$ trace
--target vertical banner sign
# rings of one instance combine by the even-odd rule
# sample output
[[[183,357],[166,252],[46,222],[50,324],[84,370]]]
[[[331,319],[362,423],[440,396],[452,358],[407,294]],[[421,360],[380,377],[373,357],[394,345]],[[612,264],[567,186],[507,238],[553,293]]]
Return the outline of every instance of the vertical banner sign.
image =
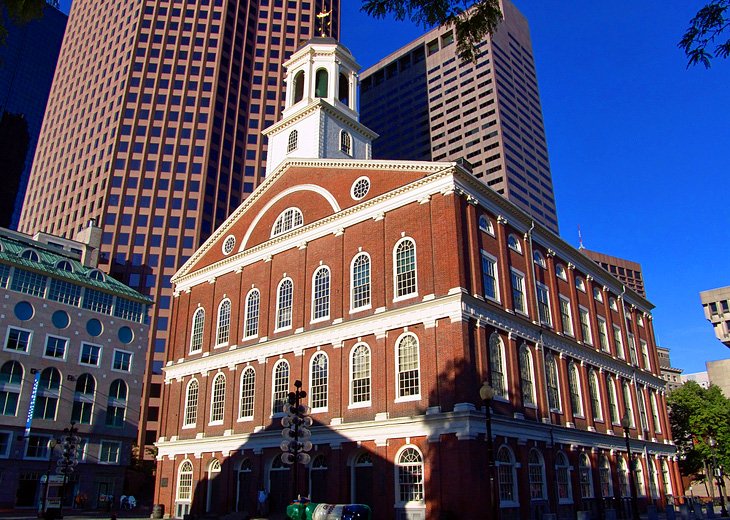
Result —
[[[27,417],[24,437],[27,439],[29,437],[30,433],[37,393],[41,372],[37,371],[35,374],[30,400]]]

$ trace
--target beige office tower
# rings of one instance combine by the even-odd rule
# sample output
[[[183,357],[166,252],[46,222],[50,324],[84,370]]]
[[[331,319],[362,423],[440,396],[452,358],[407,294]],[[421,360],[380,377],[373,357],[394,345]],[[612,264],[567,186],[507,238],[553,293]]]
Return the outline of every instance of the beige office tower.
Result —
[[[728,286],[699,292],[706,319],[711,322],[717,339],[730,348],[730,286]]]
[[[381,136],[373,142],[373,156],[377,158],[446,161],[465,159],[470,164],[474,175],[554,232],[558,233],[558,223],[537,81],[527,20],[508,0],[503,1],[504,20],[495,35],[479,44],[476,62],[462,62],[457,55],[453,28],[434,29],[361,73],[361,121]]]
[[[139,431],[141,445],[153,443],[157,436],[164,353],[172,294],[169,280],[173,273],[253,190],[265,175],[266,147],[260,131],[280,119],[284,92],[282,64],[300,43],[318,33],[316,13],[331,11],[326,33],[339,36],[339,1],[260,0],[247,2],[230,0],[128,0],[121,2],[74,0],[38,145],[19,228],[22,232],[33,234],[39,231],[71,237],[93,217],[103,229],[101,267],[156,301],[150,316],[150,343]]]

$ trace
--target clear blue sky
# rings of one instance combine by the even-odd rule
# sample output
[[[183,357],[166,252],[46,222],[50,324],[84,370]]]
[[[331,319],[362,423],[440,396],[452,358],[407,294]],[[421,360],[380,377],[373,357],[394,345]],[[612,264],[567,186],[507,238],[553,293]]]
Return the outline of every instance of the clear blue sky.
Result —
[[[654,323],[659,344],[671,349],[672,364],[688,373],[705,370],[704,361],[730,357],[730,350],[715,339],[711,326],[704,318],[698,294],[701,290],[730,285],[729,257],[730,187],[730,60],[716,62],[712,69],[686,68],[686,60],[676,44],[694,13],[704,4],[701,0],[643,0],[639,2],[557,2],[553,0],[517,0],[517,4],[530,22],[562,238],[577,247],[577,226],[581,226],[585,247],[639,262],[643,267],[648,298],[655,304]],[[342,0],[342,40],[365,68],[425,32],[412,24],[372,20],[359,11],[359,0]],[[70,0],[60,2],[67,12]]]

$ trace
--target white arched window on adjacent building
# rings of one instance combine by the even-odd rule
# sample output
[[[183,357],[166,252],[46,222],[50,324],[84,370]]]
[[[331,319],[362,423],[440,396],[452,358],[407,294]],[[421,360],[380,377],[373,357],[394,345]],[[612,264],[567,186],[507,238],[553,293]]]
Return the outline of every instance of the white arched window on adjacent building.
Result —
[[[532,358],[532,354],[530,349],[524,342],[520,348],[519,355],[520,382],[522,395],[523,405],[536,405],[535,394],[534,375]]]
[[[230,333],[231,309],[231,300],[227,298],[224,298],[219,305],[216,331],[216,346],[223,346],[228,344]]]
[[[187,383],[183,427],[191,427],[196,425],[199,394],[199,384],[196,379],[192,379]]]
[[[420,397],[420,357],[418,340],[414,334],[410,333],[406,333],[399,338],[396,345],[397,399],[415,399]]]
[[[309,403],[313,412],[326,411],[328,406],[328,356],[323,352],[318,352],[311,358],[310,367],[310,388]]]
[[[400,453],[396,456],[396,483],[397,489],[396,498],[398,505],[403,506],[410,504],[424,504],[424,477],[423,458],[420,452],[414,447],[409,446],[402,449]]]
[[[371,290],[370,259],[368,253],[360,253],[353,258],[351,266],[351,309],[354,310],[369,308],[371,304]]]
[[[279,284],[277,291],[277,296],[276,329],[286,329],[292,326],[293,287],[293,281],[289,278],[284,278]]]
[[[515,507],[519,506],[518,499],[516,469],[514,454],[510,448],[506,446],[499,447],[495,461],[497,471],[500,507]]]
[[[289,384],[289,363],[285,360],[280,360],[274,365],[273,372],[273,384],[272,407],[272,413],[275,414],[283,413],[284,407],[288,402]]]
[[[314,273],[312,279],[312,322],[329,319],[330,314],[330,269],[326,266],[320,266]]]
[[[205,317],[205,312],[202,307],[198,307],[193,315],[191,331],[190,350],[190,354],[202,351]]]
[[[258,289],[251,289],[246,298],[244,326],[244,338],[250,338],[258,336],[259,328],[260,297],[260,293]]]
[[[508,390],[505,361],[504,343],[497,332],[490,334],[489,343],[489,357],[490,383],[496,397],[508,399]]]
[[[303,217],[302,212],[298,208],[292,207],[285,210],[278,216],[272,228],[271,237],[275,237],[302,226],[303,224]]]
[[[371,400],[371,355],[369,346],[363,342],[354,346],[351,352],[350,361],[350,404],[354,406],[366,406],[370,404]]]
[[[71,418],[72,422],[80,424],[92,424],[94,398],[96,386],[96,382],[94,378],[91,374],[85,373],[78,377],[76,383]],[[2,404],[0,396],[0,405]],[[0,384],[3,382],[0,379]]]
[[[531,500],[538,501],[547,500],[547,490],[544,459],[541,453],[537,449],[533,448],[529,451],[528,460],[528,472],[530,491],[530,496]]]
[[[242,374],[240,383],[239,406],[239,420],[253,419],[254,408],[255,386],[255,371],[253,367],[249,366],[244,369]]]
[[[107,404],[106,419],[106,426],[121,428],[124,424],[126,412],[128,389],[127,384],[121,379],[116,379],[110,384]]]
[[[226,379],[224,373],[217,373],[213,380],[211,395],[210,424],[219,424],[223,422],[224,415],[225,401]]]
[[[0,415],[7,416],[15,416],[17,413],[21,390],[24,372],[22,365],[19,362],[11,360],[4,363],[0,369]]]
[[[415,242],[409,238],[403,238],[395,246],[393,252],[393,258],[395,274],[394,279],[395,286],[394,293],[396,299],[403,298],[417,294],[416,257],[416,249]]]

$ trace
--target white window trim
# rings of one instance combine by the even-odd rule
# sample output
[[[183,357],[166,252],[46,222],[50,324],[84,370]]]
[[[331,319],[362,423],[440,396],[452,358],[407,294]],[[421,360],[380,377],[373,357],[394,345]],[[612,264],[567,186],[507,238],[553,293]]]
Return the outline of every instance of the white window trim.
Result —
[[[209,413],[209,420],[208,425],[211,426],[222,425],[224,422],[226,409],[226,379],[225,375],[221,372],[217,372],[214,376],[210,386],[211,392],[210,396]],[[212,420],[213,411],[213,407],[215,403],[215,390],[216,380],[222,377],[224,381],[223,392],[223,418],[219,420]]]
[[[310,324],[318,323],[330,320],[331,316],[331,297],[332,275],[331,269],[326,265],[322,265],[316,268],[312,275],[311,282],[311,301]],[[316,282],[315,283],[317,273],[325,269],[329,274],[328,301],[327,315],[317,318],[314,317],[315,310]]]
[[[79,349],[78,364],[82,366],[95,367],[100,367],[102,360],[103,347],[104,346],[84,341],[82,341]],[[98,364],[93,364],[82,362],[81,359],[83,352],[83,345],[85,344],[94,347],[98,347],[99,349],[98,360]]]
[[[496,331],[490,335],[488,342],[488,352],[491,358],[491,348],[492,338],[496,337],[498,341],[498,347],[500,351],[501,369],[504,381],[504,390],[507,395],[505,396],[499,394],[495,392],[493,399],[494,401],[509,402],[509,378],[506,367],[506,349],[505,344],[500,335]],[[491,370],[491,361],[489,364]],[[491,373],[490,375],[490,384],[491,382]]]
[[[518,275],[522,278],[522,297],[524,308],[520,309],[515,308],[515,301],[512,302],[512,306],[515,313],[525,316],[529,316],[529,306],[527,298],[527,279],[525,274],[519,270],[512,267],[510,269],[510,273]],[[514,291],[514,287],[512,287],[512,279],[510,275],[510,289]]]
[[[562,453],[568,465],[559,465],[555,464],[555,472],[557,473],[557,467],[565,468],[567,471],[568,498],[559,498],[559,504],[573,504],[574,500],[574,496],[572,484],[572,476],[573,468],[570,464],[570,461],[565,453]]]
[[[98,459],[97,457],[98,464],[105,465],[119,465],[121,462],[121,451],[122,443],[119,441],[102,440],[99,442],[99,446]],[[112,444],[118,446],[117,455],[117,459],[115,462],[101,461],[102,448],[104,444]]]
[[[52,334],[46,334],[46,340],[43,347],[43,358],[58,361],[66,362],[70,348],[70,338],[65,337]],[[47,345],[48,347],[48,341],[51,337],[64,340],[66,341],[66,345],[64,349],[64,355],[60,358],[46,355]]]
[[[111,371],[121,373],[131,374],[133,365],[134,357],[134,352],[122,349],[114,348],[112,358],[111,367]],[[129,362],[129,370],[115,369],[114,367],[114,363],[116,356],[117,351],[118,352],[126,353],[130,355]]]
[[[243,318],[243,335],[242,340],[247,340],[255,338],[259,336],[261,310],[261,294],[260,290],[256,288],[251,288],[247,293],[245,299],[245,306]],[[259,303],[257,332],[253,335],[246,335],[248,326],[249,299],[252,293],[257,292],[259,295]]]
[[[562,280],[567,281],[567,272],[565,267],[561,264],[557,264],[555,268],[556,276],[558,278]]]
[[[9,458],[13,448],[15,439],[12,430],[0,430],[0,434],[8,434],[8,443],[5,452],[0,452],[0,459],[7,459]]]
[[[355,180],[351,186],[350,191],[350,195],[353,200],[361,200],[366,197],[370,190],[371,186],[370,179],[366,176],[360,176]],[[368,187],[363,196],[359,197],[355,196],[355,188],[358,184],[358,183],[363,180],[367,181]]]
[[[195,481],[194,474],[195,470],[191,460],[186,457],[180,464],[177,469],[176,474],[176,478],[174,496],[174,502],[177,503],[190,504],[192,501],[192,497],[195,492]],[[179,497],[180,477],[182,473],[182,469],[186,464],[186,463],[190,465],[191,469],[190,473],[191,475],[191,487],[190,498],[182,499]]]
[[[5,351],[23,355],[30,355],[34,333],[33,330],[23,328],[12,325],[7,327],[5,341],[3,345],[3,350]],[[28,346],[26,351],[21,351],[7,348],[9,336],[12,329],[21,331],[29,333]]]
[[[368,344],[364,342],[357,342],[351,349],[349,355],[349,398],[348,409],[365,408],[372,406],[373,381],[372,374],[372,350]],[[354,389],[353,386],[354,379],[353,375],[354,361],[354,354],[356,349],[363,345],[368,349],[369,357],[369,370],[368,377],[370,382],[369,399],[358,403],[353,402]]]
[[[216,343],[213,348],[220,348],[228,346],[230,344],[230,340],[232,321],[232,303],[230,299],[226,297],[221,300],[218,306],[215,335]],[[229,326],[228,335],[229,340],[224,342],[218,343],[219,332],[221,325],[221,311],[222,307],[225,302],[228,302],[230,307],[229,306],[228,328]]]
[[[540,323],[548,327],[552,328],[553,324],[552,308],[550,298],[550,290],[548,286],[540,282],[536,282],[536,286],[546,292],[547,296],[548,322],[544,321],[540,318],[539,307],[539,299],[536,303],[538,308],[538,320],[540,320]]]
[[[560,368],[560,364],[556,358],[556,354],[553,352],[552,357],[555,364],[557,397],[558,403],[558,407],[549,407],[550,412],[558,413],[562,413],[562,397],[560,381],[561,381]],[[547,373],[546,375],[546,389],[547,387]],[[548,407],[550,404],[548,399],[548,401]]]
[[[583,337],[583,342],[589,345],[594,345],[593,332],[591,324],[590,313],[589,309],[579,304],[579,320],[581,324],[581,333],[583,336],[581,313],[581,311],[584,311],[587,318],[587,329],[589,334],[589,338]]]
[[[27,455],[28,451],[29,443],[29,439],[25,437],[24,441],[23,460],[40,460],[47,461],[51,459],[52,455],[51,451],[50,446],[46,445],[47,455],[42,457],[32,457]],[[34,437],[45,438],[49,443],[53,436],[49,434],[31,433]]]
[[[256,373],[255,368],[249,365],[243,368],[241,375],[239,384],[238,403],[238,413],[237,422],[251,422],[254,418],[254,414],[250,415],[242,415],[241,405],[241,401],[242,391],[244,380],[244,374],[249,370],[253,372],[254,376],[254,390],[253,395],[254,403],[253,410],[255,414],[256,396],[255,386],[256,382]]]
[[[516,500],[503,500],[499,498],[499,508],[508,508],[519,507],[519,486],[517,470],[520,466],[516,459],[514,452],[508,445],[504,444],[498,447],[494,454],[498,454],[502,448],[506,448],[510,455],[511,461],[509,465],[511,467],[512,477],[512,495],[518,499]],[[499,497],[499,484],[500,486],[498,475],[499,471],[498,469],[500,465],[504,465],[504,464],[495,459],[495,470],[497,473],[497,496]]]
[[[422,452],[416,445],[410,444],[406,444],[397,451],[394,458],[394,465],[395,473],[394,477],[395,495],[395,508],[420,509],[425,509],[425,498],[427,488],[424,457]],[[421,470],[423,493],[423,499],[420,501],[411,501],[405,502],[400,500],[400,476],[399,471],[401,466],[399,461],[402,453],[409,448],[411,448],[419,454],[421,461]]]
[[[657,399],[655,391],[650,391],[650,404],[652,415],[652,420],[654,424],[654,430],[655,434],[660,434],[662,433],[660,412],[659,411]]]
[[[412,332],[404,332],[398,336],[394,344],[395,366],[395,397],[394,402],[399,403],[417,401],[421,400],[421,397],[423,389],[423,383],[421,375],[420,348],[420,339]],[[400,359],[398,355],[398,346],[402,339],[407,336],[413,336],[416,341],[416,349],[418,365],[419,391],[418,395],[414,395],[399,397],[399,380],[398,376],[400,372]],[[371,393],[372,391],[372,382],[371,384]]]
[[[566,302],[567,306],[569,322],[571,326],[571,330],[569,332],[565,330],[564,325],[562,322],[562,308],[560,314],[561,322],[561,326],[563,334],[570,337],[575,337],[575,324],[573,319],[571,302],[569,298],[559,293],[559,301]]]
[[[353,314],[359,312],[371,309],[373,297],[372,284],[373,277],[372,260],[368,252],[361,251],[354,255],[350,263],[350,267],[349,272],[350,276],[350,309],[349,314]],[[354,307],[354,264],[356,259],[362,255],[364,255],[368,258],[369,266],[369,279],[368,283],[370,292],[368,304],[358,307]]]
[[[610,338],[608,334],[608,323],[605,317],[598,315],[597,314],[598,338],[598,346],[600,350],[607,353],[610,352]],[[604,328],[606,344],[605,346],[601,344],[601,333],[600,335],[601,328],[600,323],[604,323]]]
[[[493,237],[495,236],[494,225],[489,217],[483,214],[479,217],[478,222],[478,226],[480,230],[485,232]],[[481,223],[482,219],[486,220],[487,225],[482,227]]]
[[[537,392],[535,375],[534,364],[533,352],[529,345],[524,341],[518,350],[518,363],[520,358],[519,358],[522,348],[526,349],[527,353],[530,374],[532,386],[532,395],[533,403],[522,403],[525,408],[537,409]],[[521,371],[522,367],[518,365],[518,369],[520,370],[520,384],[522,380]],[[522,390],[520,387],[520,391],[522,394]]]
[[[197,407],[199,407],[201,394],[200,390],[201,386],[199,380],[198,382],[196,378],[192,378],[187,384],[185,390],[185,398],[183,412],[183,422],[182,429],[188,429],[196,427],[198,412]],[[193,382],[196,382],[198,385],[198,394],[196,406],[196,421],[191,423],[186,423],[188,405],[189,403],[189,389]]]
[[[604,299],[603,300],[603,295],[601,291],[602,290],[597,287],[593,287],[593,292],[594,300],[600,303],[603,303]]]
[[[604,422],[603,403],[601,397],[601,384],[595,369],[590,369],[588,373],[589,399],[591,402],[591,412],[594,417],[593,418],[594,422]],[[595,380],[595,389],[597,400],[598,406],[598,410],[593,410],[593,403],[590,397],[591,388],[593,388],[592,384],[592,380]]]
[[[418,267],[417,246],[415,240],[411,237],[406,236],[397,241],[392,250],[392,256],[394,296],[393,301],[394,303],[414,298],[418,296]],[[408,293],[401,296],[397,296],[398,290],[397,259],[397,250],[401,243],[405,242],[409,241],[413,244],[414,264],[415,288],[413,292]],[[371,284],[372,282],[372,264],[371,266]],[[372,299],[372,285],[371,287],[371,301]]]
[[[293,325],[294,311],[294,285],[293,280],[289,277],[284,277],[277,286],[276,293],[276,304],[274,316],[275,324],[274,333],[286,331],[291,329]],[[280,300],[281,294],[281,287],[288,279],[291,283],[292,289],[292,293],[291,316],[289,325],[281,327],[278,326],[279,322],[279,317],[281,310],[281,304]]]
[[[499,273],[499,263],[497,258],[486,251],[482,249],[480,251],[482,256],[490,260],[494,263],[495,281],[495,288],[496,296],[495,298],[485,295],[484,296],[487,300],[499,303],[501,302],[500,284]],[[484,275],[482,272],[482,279]]]
[[[233,235],[229,235],[222,241],[221,246],[221,250],[223,254],[227,256],[234,252],[236,241],[235,236]],[[233,244],[231,248],[231,251],[226,252],[226,244],[230,243],[230,239],[233,239]]]
[[[585,281],[583,277],[579,275],[576,275],[574,279],[575,285],[577,290],[586,293],[586,285]]]
[[[576,379],[576,383],[578,400],[580,407],[580,411],[573,411],[573,416],[578,418],[585,419],[585,404],[583,400],[583,391],[581,382],[580,371],[577,364],[575,362],[571,362],[568,366],[568,370],[569,374],[574,373]],[[569,386],[570,384],[570,380],[568,380]],[[572,399],[571,401],[571,409],[572,407]]]
[[[191,329],[189,349],[188,350],[189,354],[193,354],[201,352],[203,349],[204,338],[205,332],[205,311],[203,307],[197,307],[192,317]],[[196,319],[199,314],[202,314],[203,318],[203,329],[202,338],[200,345],[200,347],[194,350],[193,347],[193,341],[195,330]]]
[[[543,269],[547,269],[547,263],[543,254],[539,251],[535,250],[533,254],[533,263],[539,267]]]
[[[271,417],[274,418],[278,417],[282,417],[286,414],[283,412],[279,412],[273,413],[273,405],[275,400],[276,388],[276,375],[277,369],[280,365],[285,363],[288,367],[287,374],[287,390],[291,384],[291,364],[285,359],[279,359],[274,364],[272,368],[271,391],[271,405],[270,410],[272,410]]]
[[[303,212],[297,207],[293,206],[285,209],[278,215],[271,229],[270,238],[283,235],[289,232],[304,226]],[[297,213],[301,216],[302,220],[302,225],[295,225],[293,224],[291,228],[284,230],[279,233],[275,233],[276,228],[277,224],[284,216],[288,211],[293,211],[295,215]]]
[[[616,356],[620,359],[625,360],[626,358],[626,347],[620,325],[612,324],[613,331],[614,337],[614,347],[617,348]],[[618,350],[618,346],[620,346],[620,350]],[[618,341],[615,339],[618,338]]]
[[[515,235],[512,233],[508,235],[507,240],[508,249],[509,249],[521,255],[523,254],[522,245],[519,238]],[[511,237],[515,238],[516,243],[515,241],[516,246],[514,248],[510,243],[510,237]]]
[[[313,391],[312,387],[313,379],[313,364],[314,360],[318,355],[323,354],[325,357],[327,365],[327,387],[326,396],[327,406],[314,408],[313,406],[310,413],[323,413],[328,411],[330,382],[330,362],[329,357],[326,352],[319,350],[312,355],[309,362],[309,393],[307,397],[308,400],[311,404],[313,397]]]

